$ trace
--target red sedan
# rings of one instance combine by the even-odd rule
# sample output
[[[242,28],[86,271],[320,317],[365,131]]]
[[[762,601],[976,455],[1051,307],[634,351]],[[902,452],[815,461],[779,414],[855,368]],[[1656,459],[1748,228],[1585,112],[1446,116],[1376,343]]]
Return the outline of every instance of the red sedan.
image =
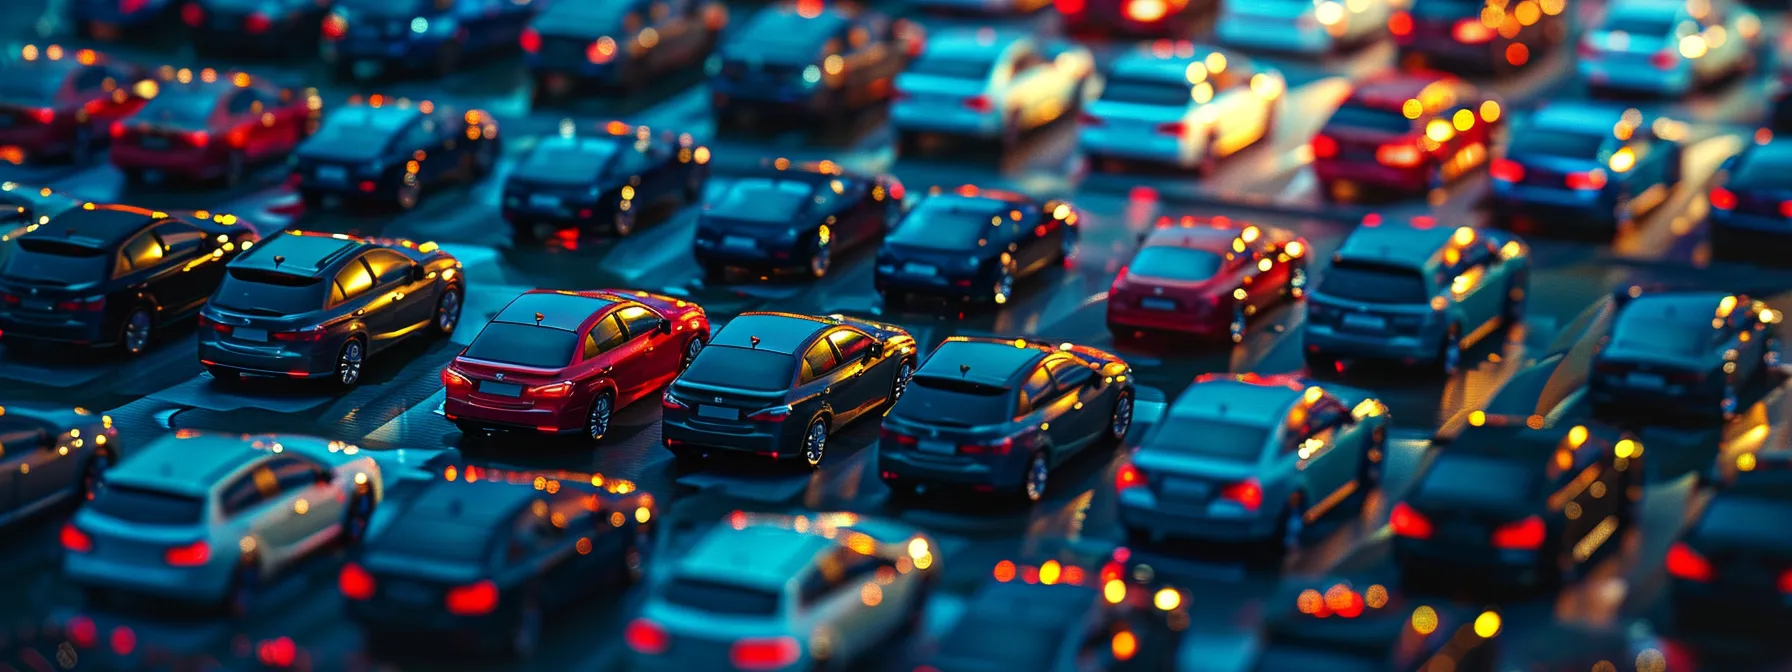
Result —
[[[532,289],[510,302],[441,374],[447,391],[444,413],[469,435],[497,429],[519,429],[551,434],[582,433],[595,442],[609,433],[614,411],[645,398],[653,397],[689,365],[710,337],[710,324],[702,308],[693,303],[647,292],[616,290],[569,291]]]
[[[1172,331],[1242,342],[1250,319],[1281,302],[1301,299],[1305,292],[1307,242],[1288,231],[1235,222],[1224,217],[1200,218],[1184,217],[1178,220],[1162,218],[1155,229],[1143,237],[1140,251],[1116,278],[1108,296],[1107,323],[1116,336],[1127,337],[1146,331]]]
[[[94,50],[28,45],[22,48],[18,59],[0,60],[0,149],[0,155],[13,162],[42,157],[66,157],[80,165],[89,162],[106,140],[105,130],[112,122],[136,112],[155,91],[155,86],[137,66],[113,61]]]
[[[245,73],[163,68],[159,72],[161,92],[133,115],[112,125],[112,161],[130,182],[140,182],[150,170],[197,180],[220,179],[233,186],[242,182],[251,166],[284,160],[303,139],[316,129],[321,112],[321,101],[314,91],[280,88]]]
[[[1445,185],[1489,162],[1489,149],[1502,124],[1500,103],[1488,98],[1474,86],[1451,75],[1439,73],[1401,74],[1376,78],[1361,84],[1330,118],[1311,143],[1314,171],[1328,197],[1350,200],[1368,188],[1420,194]]]

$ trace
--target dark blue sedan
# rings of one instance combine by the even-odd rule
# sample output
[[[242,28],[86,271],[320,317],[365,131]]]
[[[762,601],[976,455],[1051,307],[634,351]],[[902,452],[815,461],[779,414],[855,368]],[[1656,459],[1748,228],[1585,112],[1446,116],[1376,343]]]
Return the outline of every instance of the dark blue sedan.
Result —
[[[334,9],[323,19],[321,52],[323,59],[334,64],[338,73],[364,79],[391,70],[419,70],[442,76],[453,74],[464,62],[463,58],[517,47],[522,32],[542,3],[524,0],[337,0]]]
[[[1534,218],[1565,227],[1599,227],[1610,230],[1628,226],[1635,218],[1666,202],[1681,180],[1683,123],[1663,118],[1649,119],[1635,109],[1624,110],[1578,104],[1554,104],[1538,110],[1528,122],[1513,130],[1504,156],[1492,164],[1495,221]]]

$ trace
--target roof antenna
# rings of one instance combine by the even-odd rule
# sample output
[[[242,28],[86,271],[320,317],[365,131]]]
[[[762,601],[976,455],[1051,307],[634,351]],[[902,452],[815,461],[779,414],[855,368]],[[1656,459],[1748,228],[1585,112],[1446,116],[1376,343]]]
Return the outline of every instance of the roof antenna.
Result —
[[[545,318],[544,314],[540,312],[536,312],[534,315],[536,326],[540,326],[542,322]]]
[[[967,364],[961,364],[959,368],[961,373],[961,377],[967,376],[971,366]]]
[[[286,261],[286,257],[282,255],[274,255],[273,260],[274,266],[277,268]]]
[[[760,344],[761,340],[758,336],[750,336],[751,347],[755,349]]]

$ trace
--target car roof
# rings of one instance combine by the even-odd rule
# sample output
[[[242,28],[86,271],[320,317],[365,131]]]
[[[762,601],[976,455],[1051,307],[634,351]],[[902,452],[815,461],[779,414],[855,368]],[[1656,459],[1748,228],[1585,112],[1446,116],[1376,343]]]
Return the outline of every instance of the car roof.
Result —
[[[713,337],[712,345],[756,349],[785,354],[794,354],[820,332],[836,324],[822,318],[791,313],[771,312],[746,312],[730,321]],[[752,341],[754,337],[760,338],[759,343],[755,346]]]
[[[1458,79],[1446,73],[1428,72],[1401,72],[1372,78],[1357,85],[1352,91],[1348,100],[1359,105],[1381,109],[1400,110],[1407,100],[1418,98],[1433,85],[1458,83]]]
[[[474,528],[494,530],[500,527],[497,523],[515,516],[522,507],[546,496],[530,484],[488,480],[473,482],[451,481],[432,479],[429,485],[405,512],[406,524],[411,524],[413,518],[424,521],[448,523]]]
[[[678,574],[688,577],[775,589],[784,585],[812,563],[818,555],[838,545],[834,540],[813,532],[802,532],[775,525],[750,524],[739,529],[726,525],[716,526],[678,560]]]
[[[173,217],[165,212],[153,211],[132,206],[88,204],[82,207],[70,209],[56,215],[47,223],[26,235],[36,238],[67,238],[97,247],[109,247],[122,243],[124,239],[147,227],[152,221]]]
[[[568,331],[576,331],[593,315],[620,301],[618,297],[597,292],[582,292],[578,293],[549,290],[532,290],[518,296],[490,321],[546,327]],[[534,317],[539,314],[543,319],[538,323]]]
[[[1710,330],[1710,317],[1715,315],[1723,299],[1733,295],[1715,291],[1671,291],[1658,293],[1646,293],[1641,296],[1625,301],[1618,315],[1617,324],[1622,325],[1631,320],[1638,319],[1649,320],[1652,325],[1684,326],[1689,329]]]
[[[199,496],[206,494],[219,479],[240,468],[261,459],[270,453],[261,446],[271,446],[270,441],[286,441],[292,438],[257,437],[221,434],[178,434],[156,440],[106,473],[107,482],[168,492]]]
[[[1168,410],[1168,415],[1179,418],[1203,420],[1219,420],[1256,426],[1273,428],[1280,425],[1287,416],[1288,409],[1303,396],[1307,387],[1284,377],[1269,377],[1218,375],[1202,377],[1178,395]]]
[[[979,337],[952,337],[945,341],[930,354],[919,371],[933,376],[964,379],[996,386],[1006,386],[1018,378],[1031,372],[1035,366],[1049,354],[1047,349],[1019,339],[1003,339]],[[969,366],[968,370],[961,370],[961,366]]]
[[[1191,64],[1205,61],[1210,54],[1218,53],[1223,55],[1229,63],[1245,64],[1247,58],[1213,46],[1196,44],[1188,50],[1167,54],[1141,49],[1129,51],[1117,57],[1110,68],[1110,76],[1120,76],[1143,79],[1162,80],[1173,80],[1179,83],[1188,83],[1188,69]]]
[[[316,275],[357,250],[368,245],[366,241],[342,234],[303,233],[288,231],[260,244],[231,262],[231,266],[295,274]]]
[[[1441,250],[1450,244],[1457,229],[1441,226],[1419,226],[1395,224],[1356,227],[1335,253],[1336,258],[1357,261],[1388,263],[1419,267],[1427,264]]]
[[[1574,102],[1547,103],[1530,115],[1529,126],[1557,131],[1600,135],[1611,135],[1616,125],[1622,122],[1629,109],[1615,106]]]
[[[728,40],[732,43],[734,55],[776,61],[798,58],[805,59],[817,56],[820,46],[827,40],[833,37],[853,19],[849,13],[838,7],[829,7],[807,15],[795,5],[781,5],[763,9],[753,15],[745,27]]]

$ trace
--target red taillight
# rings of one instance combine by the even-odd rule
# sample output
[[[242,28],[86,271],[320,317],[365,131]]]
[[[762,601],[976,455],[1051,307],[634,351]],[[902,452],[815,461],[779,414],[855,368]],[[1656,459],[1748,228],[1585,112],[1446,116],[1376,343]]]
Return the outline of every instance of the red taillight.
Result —
[[[663,653],[669,646],[669,635],[662,626],[646,619],[636,619],[626,626],[624,635],[625,643],[633,650],[638,653],[650,655],[657,655]]]
[[[668,390],[662,395],[662,407],[665,409],[688,409],[689,405],[676,397]]]
[[[1394,534],[1401,537],[1416,539],[1429,539],[1433,533],[1433,526],[1429,519],[1415,510],[1405,503],[1401,502],[1396,504],[1390,512],[1390,525]]]
[[[473,389],[473,382],[467,377],[451,368],[442,369],[440,379],[449,393],[467,393]]]
[[[1339,151],[1339,146],[1337,141],[1333,138],[1323,135],[1316,135],[1311,142],[1311,147],[1315,158],[1328,159],[1336,157]]]
[[[1736,207],[1738,200],[1734,192],[1722,187],[1715,187],[1710,190],[1708,197],[1711,207],[1721,210],[1731,210]]]
[[[290,342],[314,342],[321,341],[327,332],[320,326],[306,329],[292,331],[271,333],[270,338],[277,341]]]
[[[915,446],[918,442],[917,437],[905,434],[886,428],[880,428],[880,438],[886,440],[892,441],[901,446]]]
[[[990,112],[992,108],[991,104],[987,96],[982,95],[978,95],[964,99],[963,104],[965,108],[975,112],[984,113]]]
[[[1376,157],[1378,162],[1391,167],[1407,168],[1419,166],[1423,159],[1423,155],[1415,144],[1403,143],[1382,144],[1377,150]]]
[[[527,28],[520,34],[520,45],[523,51],[533,54],[539,52],[542,42],[540,34],[536,29],[531,28]]]
[[[1465,44],[1484,44],[1492,41],[1496,34],[1495,30],[1489,27],[1479,18],[1466,18],[1456,22],[1452,29],[1452,35],[1456,41]]]
[[[602,64],[610,62],[616,53],[616,44],[612,38],[605,37],[591,43],[586,49],[587,60],[594,64]]]
[[[208,328],[219,333],[230,334],[233,330],[233,326],[220,323],[204,315],[200,315],[198,319],[199,326],[202,328]]]
[[[142,10],[147,6],[148,0],[120,0],[119,5],[120,12],[124,14],[132,14]]]
[[[1170,122],[1168,123],[1159,124],[1156,128],[1157,133],[1165,135],[1180,136],[1186,134],[1187,126],[1182,122]]]
[[[322,33],[325,38],[331,40],[339,40],[346,36],[348,25],[347,20],[340,15],[332,14],[324,19],[322,27]]]
[[[1116,490],[1124,490],[1144,485],[1146,484],[1146,478],[1143,472],[1131,464],[1123,464],[1116,473],[1115,482]]]
[[[374,181],[368,180],[363,180],[358,185],[359,190],[364,193],[370,193],[374,191],[377,185]]]
[[[1082,13],[1085,9],[1086,4],[1086,0],[1055,0],[1054,4],[1058,11],[1065,15],[1073,15]]]
[[[446,608],[452,614],[458,616],[476,616],[491,613],[497,606],[499,595],[496,584],[489,580],[483,580],[475,583],[449,589],[446,598]]]
[[[736,669],[751,671],[779,669],[795,663],[801,655],[801,648],[792,636],[760,639],[743,639],[736,642],[730,650],[730,661]]]
[[[1780,592],[1785,594],[1792,595],[1792,568],[1782,572],[1778,579],[1777,586]]]
[[[78,528],[72,522],[64,525],[60,531],[60,544],[68,551],[80,553],[86,553],[92,550],[93,544],[90,536]]]
[[[1782,201],[1779,206],[1779,212],[1783,218],[1792,218],[1792,201]]]
[[[0,294],[0,303],[3,303],[7,305],[16,305],[22,302],[22,298],[20,296],[9,294]]]
[[[1414,28],[1414,23],[1410,13],[1403,11],[1396,11],[1390,17],[1388,23],[1388,27],[1391,34],[1396,37],[1405,37],[1410,36]]]
[[[56,110],[49,108],[35,108],[28,111],[33,119],[41,124],[48,124],[53,122],[56,117]]]
[[[1713,567],[1707,559],[1684,543],[1676,542],[1669,550],[1666,557],[1666,570],[1670,575],[1683,580],[1698,582],[1708,582],[1712,580],[1714,573]]]
[[[560,399],[568,396],[574,391],[574,384],[569,381],[561,381],[532,387],[524,390],[524,397],[539,399]]]
[[[788,406],[780,406],[763,410],[748,416],[748,419],[757,422],[782,422],[789,418],[793,409]]]
[[[244,26],[246,31],[252,34],[261,34],[266,32],[271,28],[272,24],[271,18],[267,14],[260,12],[256,12],[251,14],[246,18]]]
[[[1500,526],[1492,533],[1492,543],[1498,549],[1534,550],[1541,547],[1547,535],[1547,527],[1539,516],[1531,516],[1520,521]]]
[[[202,25],[205,17],[204,9],[196,3],[190,3],[183,6],[180,13],[183,22],[192,27],[198,27]]]
[[[209,142],[209,135],[203,131],[195,131],[187,133],[183,136],[188,144],[196,148],[204,148]]]
[[[1104,126],[1106,122],[1101,117],[1086,113],[1081,113],[1078,118],[1079,125],[1087,127],[1097,127]]]
[[[1260,508],[1263,498],[1263,493],[1260,483],[1253,478],[1245,481],[1228,485],[1221,490],[1219,495],[1221,499],[1234,502],[1241,505],[1246,509],[1254,511]]]
[[[1674,68],[1680,63],[1680,57],[1673,48],[1668,48],[1654,53],[1650,58],[1650,63],[1659,70],[1669,70]]]
[[[188,545],[168,549],[165,553],[164,558],[167,565],[178,567],[191,567],[205,564],[210,558],[210,547],[205,541],[199,541]]]
[[[88,312],[95,312],[103,309],[105,301],[105,297],[95,297],[91,298],[74,300],[65,300],[57,303],[57,309],[66,312],[75,312],[79,311]]]
[[[1012,437],[1008,437],[996,442],[981,444],[962,444],[958,446],[958,453],[972,455],[1006,455],[1010,453],[1013,447],[1014,441]]]
[[[1595,169],[1590,171],[1573,173],[1569,173],[1565,178],[1565,185],[1570,189],[1588,191],[1603,189],[1607,183],[1607,175],[1602,169]]]
[[[375,591],[375,581],[371,574],[355,562],[345,563],[340,573],[338,583],[340,591],[345,598],[358,601],[365,601],[371,599]]]
[[[110,134],[113,139],[122,139],[126,134],[126,128],[123,122],[114,122],[110,127]]]
[[[1525,170],[1522,164],[1508,159],[1497,159],[1491,163],[1490,173],[1493,178],[1504,182],[1517,183],[1524,179]]]

